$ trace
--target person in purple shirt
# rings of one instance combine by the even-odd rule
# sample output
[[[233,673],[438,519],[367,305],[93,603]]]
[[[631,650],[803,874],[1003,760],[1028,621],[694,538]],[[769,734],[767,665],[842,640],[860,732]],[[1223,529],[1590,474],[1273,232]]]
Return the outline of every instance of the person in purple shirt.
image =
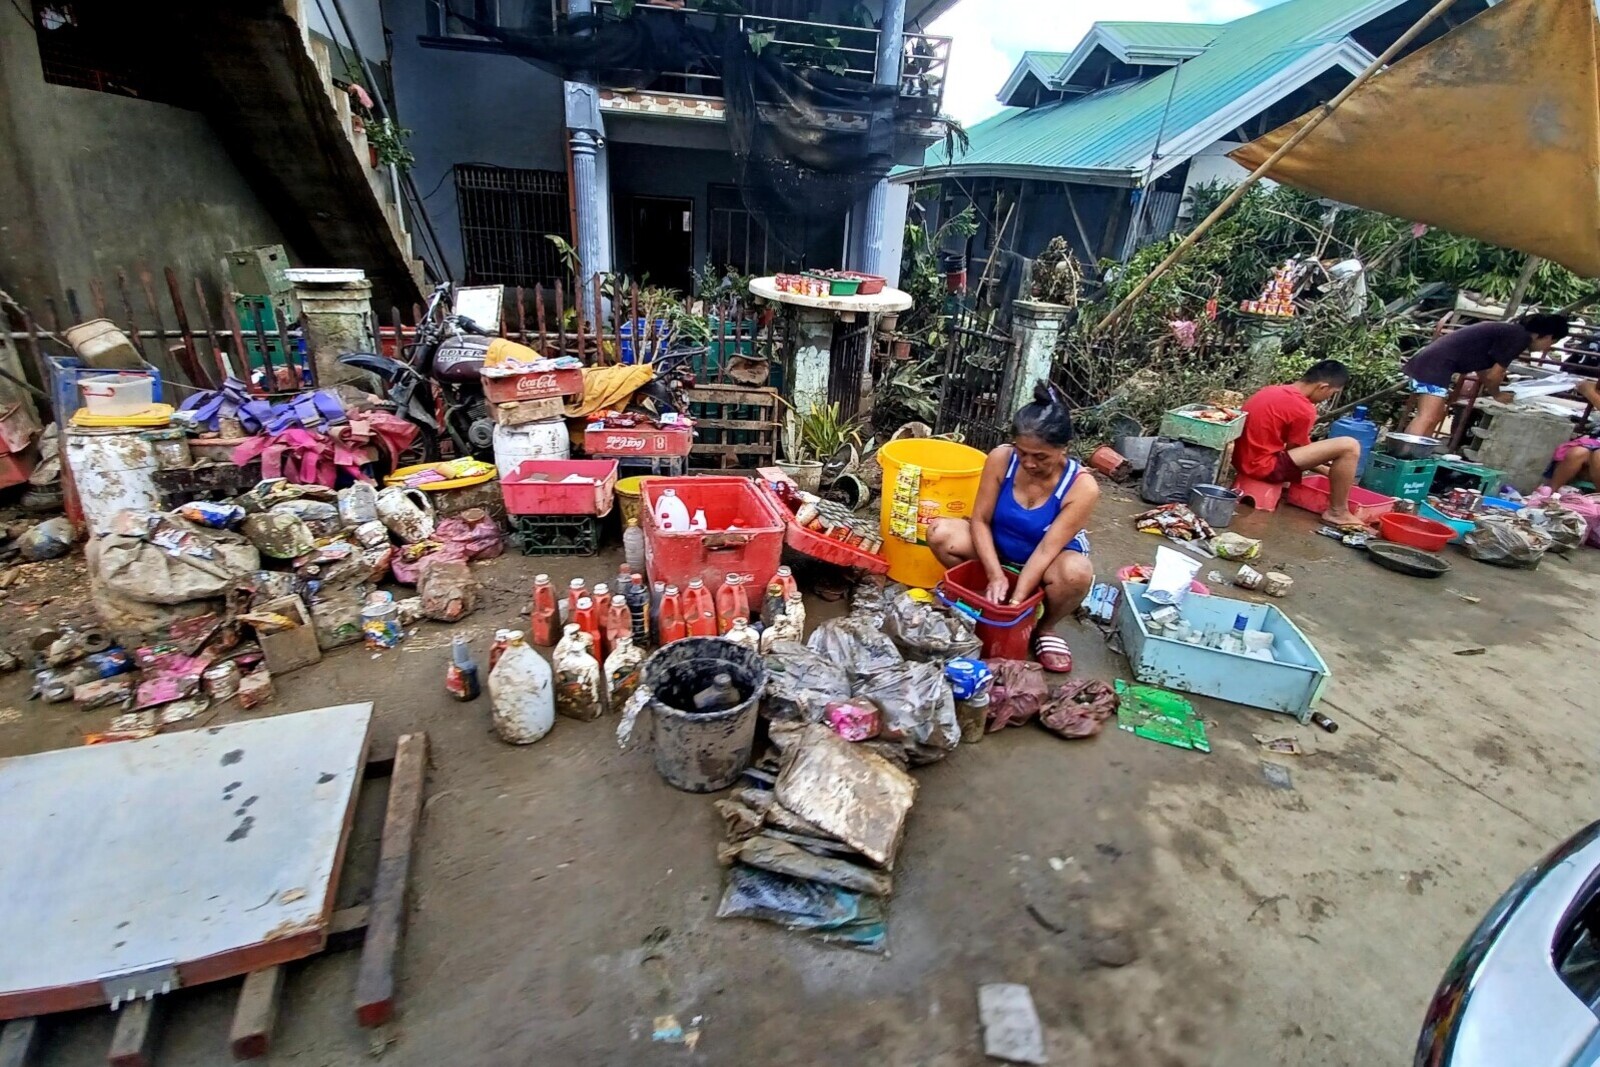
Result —
[[[1510,362],[1529,351],[1544,353],[1557,341],[1567,336],[1571,325],[1565,316],[1550,314],[1532,314],[1510,322],[1485,322],[1465,327],[1437,339],[1412,356],[1402,367],[1417,397],[1417,410],[1405,432],[1424,437],[1434,436],[1448,410],[1448,398],[1454,379],[1459,375],[1482,372],[1478,396],[1496,396]]]

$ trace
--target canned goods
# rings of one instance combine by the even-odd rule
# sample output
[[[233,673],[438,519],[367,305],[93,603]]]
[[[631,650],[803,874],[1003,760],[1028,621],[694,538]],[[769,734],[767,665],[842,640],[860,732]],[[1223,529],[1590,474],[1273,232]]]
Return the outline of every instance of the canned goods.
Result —
[[[215,700],[225,700],[234,697],[239,689],[241,673],[237,664],[231,660],[207,668],[202,675],[202,685],[205,693]]]

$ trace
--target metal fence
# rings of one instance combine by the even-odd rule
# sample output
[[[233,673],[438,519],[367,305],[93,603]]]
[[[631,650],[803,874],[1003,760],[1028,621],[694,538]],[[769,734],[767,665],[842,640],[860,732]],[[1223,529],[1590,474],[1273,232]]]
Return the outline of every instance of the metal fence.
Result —
[[[936,433],[960,433],[969,445],[986,451],[999,445],[1009,436],[1008,424],[1012,415],[1004,398],[1009,395],[1010,378],[1016,362],[1011,337],[995,327],[990,319],[972,307],[961,306],[951,318]]]

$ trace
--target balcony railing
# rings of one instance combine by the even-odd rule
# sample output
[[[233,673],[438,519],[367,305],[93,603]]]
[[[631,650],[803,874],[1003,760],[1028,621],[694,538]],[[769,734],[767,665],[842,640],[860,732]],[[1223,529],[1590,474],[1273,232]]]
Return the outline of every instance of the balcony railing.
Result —
[[[845,78],[870,83],[877,79],[879,31],[874,28],[745,14],[715,14],[639,1],[619,5],[615,0],[591,0],[595,14],[608,18],[678,19],[708,30],[720,21],[733,20],[739,33],[761,54],[775,54],[788,65],[826,70]],[[899,94],[917,112],[932,115],[940,113],[952,41],[951,37],[905,32]],[[721,81],[712,69],[665,70],[646,90],[718,98],[724,94]],[[461,20],[450,15],[449,5],[460,0],[432,0],[431,32],[441,38],[481,42],[487,39],[465,28]],[[551,27],[559,27],[567,12],[567,0],[551,0]],[[511,0],[477,0],[488,8],[482,16],[492,19],[499,6]]]

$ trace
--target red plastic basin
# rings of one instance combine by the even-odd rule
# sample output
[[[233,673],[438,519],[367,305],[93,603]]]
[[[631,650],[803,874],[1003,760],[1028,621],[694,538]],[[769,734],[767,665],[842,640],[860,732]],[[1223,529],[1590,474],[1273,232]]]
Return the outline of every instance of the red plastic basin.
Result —
[[[1381,515],[1379,522],[1380,534],[1383,539],[1432,552],[1438,552],[1455,537],[1457,531],[1443,523],[1419,516],[1395,513]]]
[[[1289,486],[1286,496],[1291,505],[1318,514],[1327,510],[1331,503],[1329,478],[1318,474],[1306,474],[1299,483]],[[1397,499],[1354,485],[1350,490],[1349,507],[1359,520],[1369,525],[1382,515],[1392,511]]]
[[[975,631],[982,643],[982,654],[985,659],[1005,659],[1024,660],[1029,657],[1030,639],[1034,629],[1036,610],[1045,597],[1041,588],[1020,604],[997,604],[986,597],[987,576],[981,560],[970,560],[948,569],[936,593],[948,601],[966,605],[981,613]],[[1009,574],[1010,588],[1014,589],[1017,576]]]

